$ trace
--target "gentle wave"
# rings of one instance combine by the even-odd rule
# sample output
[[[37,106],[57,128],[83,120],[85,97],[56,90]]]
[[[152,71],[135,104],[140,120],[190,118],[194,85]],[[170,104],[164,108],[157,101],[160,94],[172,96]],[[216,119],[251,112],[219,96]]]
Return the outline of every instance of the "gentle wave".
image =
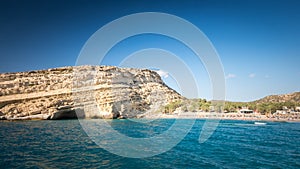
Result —
[[[265,125],[256,125],[250,121],[238,121],[222,120],[213,135],[206,142],[199,144],[198,139],[204,120],[198,120],[188,134],[179,144],[169,151],[153,157],[138,159],[121,157],[110,153],[97,146],[87,135],[83,130],[77,120],[64,120],[60,121],[30,121],[8,122],[0,122],[0,144],[1,157],[0,168],[300,168],[300,137],[300,123],[291,123],[269,122]],[[155,121],[148,123],[141,123],[124,120],[112,120],[108,122],[114,129],[126,135],[133,137],[152,137],[165,131],[174,123],[174,119],[164,119]]]

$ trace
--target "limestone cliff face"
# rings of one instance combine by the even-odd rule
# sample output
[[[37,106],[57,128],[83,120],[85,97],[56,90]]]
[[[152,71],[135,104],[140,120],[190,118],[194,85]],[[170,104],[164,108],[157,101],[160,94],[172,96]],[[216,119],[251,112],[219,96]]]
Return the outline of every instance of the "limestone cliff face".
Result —
[[[141,116],[146,113],[157,110],[160,106],[172,101],[183,98],[179,94],[165,85],[158,74],[152,70],[141,69],[119,68],[111,66],[78,66],[76,67],[66,67],[35,71],[14,73],[8,73],[0,74],[0,119],[46,119],[83,118],[116,118],[121,117],[128,118]]]

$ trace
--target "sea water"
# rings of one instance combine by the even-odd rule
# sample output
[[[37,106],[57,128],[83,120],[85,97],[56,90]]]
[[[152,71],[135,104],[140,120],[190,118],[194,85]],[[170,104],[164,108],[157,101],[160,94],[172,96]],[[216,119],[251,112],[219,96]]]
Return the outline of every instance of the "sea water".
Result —
[[[256,125],[251,121],[238,121],[222,120],[215,131],[207,141],[200,144],[198,138],[205,120],[196,120],[193,127],[182,141],[170,150],[158,155],[146,158],[127,158],[113,154],[103,149],[93,142],[83,129],[78,120],[61,120],[59,121],[18,121],[8,122],[4,121],[0,122],[0,168],[300,168],[300,123],[268,122],[264,125]],[[151,137],[166,131],[174,123],[175,119],[162,119],[149,123],[143,123],[133,122],[129,120],[111,120],[107,123],[112,126],[115,130],[130,137],[142,138],[145,137]]]

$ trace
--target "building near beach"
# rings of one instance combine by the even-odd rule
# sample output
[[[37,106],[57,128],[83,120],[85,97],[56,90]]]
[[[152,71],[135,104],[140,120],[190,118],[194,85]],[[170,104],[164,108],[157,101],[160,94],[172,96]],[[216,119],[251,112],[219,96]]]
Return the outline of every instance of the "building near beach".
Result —
[[[241,113],[248,114],[253,113],[253,110],[251,110],[247,108],[243,108],[238,111]]]

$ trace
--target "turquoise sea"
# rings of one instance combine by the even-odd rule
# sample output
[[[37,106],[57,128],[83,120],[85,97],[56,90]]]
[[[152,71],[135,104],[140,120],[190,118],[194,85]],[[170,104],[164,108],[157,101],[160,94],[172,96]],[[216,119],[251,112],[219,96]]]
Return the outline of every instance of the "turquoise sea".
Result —
[[[197,120],[193,127],[183,140],[169,151],[152,157],[144,158],[128,158],[119,156],[111,153],[101,148],[94,143],[83,130],[78,120],[60,120],[58,121],[20,121],[8,122],[4,121],[0,122],[0,168],[110,168],[286,168],[300,168],[300,123],[274,122],[269,122],[265,125],[256,125],[251,121],[238,121],[222,120],[212,136],[205,143],[199,144],[198,139],[204,120]],[[131,137],[149,137],[164,131],[168,129],[175,121],[171,119],[163,119],[154,121],[150,124],[140,123],[136,123],[126,120],[112,120],[107,122],[116,130]]]

